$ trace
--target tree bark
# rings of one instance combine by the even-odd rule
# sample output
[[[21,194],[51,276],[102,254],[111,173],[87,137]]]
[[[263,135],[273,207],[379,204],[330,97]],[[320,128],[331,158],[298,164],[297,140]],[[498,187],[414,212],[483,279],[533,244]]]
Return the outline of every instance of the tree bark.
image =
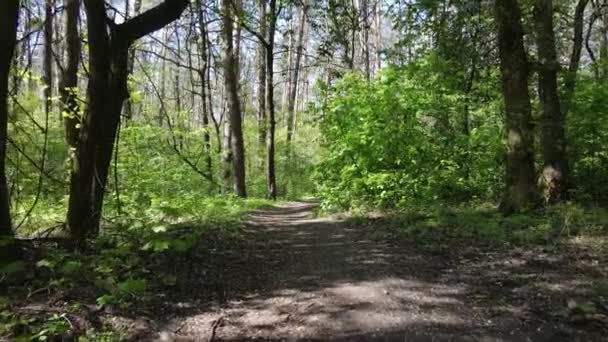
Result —
[[[544,163],[541,175],[541,184],[544,198],[547,203],[555,203],[566,199],[568,192],[569,169],[566,153],[566,141],[564,123],[564,118],[561,108],[557,80],[558,64],[553,25],[553,0],[536,0],[534,8],[534,16],[538,54],[540,67],[539,74],[539,96],[542,108],[541,123],[541,141]]]
[[[234,192],[240,197],[246,197],[245,172],[245,153],[244,148],[240,102],[238,92],[238,67],[237,56],[234,50],[234,15],[235,5],[232,0],[222,0],[223,25],[222,29],[224,48],[223,64],[224,68],[224,79],[227,96],[228,114],[228,118],[230,122],[231,140],[231,146],[233,157]]]
[[[129,48],[133,42],[143,36],[161,28],[178,18],[188,5],[188,0],[166,0],[155,7],[119,25],[109,24],[109,19],[106,14],[104,1],[84,0],[85,5],[89,43],[89,83],[87,91],[88,106],[83,121],[74,166],[71,173],[70,192],[67,219],[70,231],[77,248],[84,248],[87,236],[98,234],[106,183],[122,106],[128,96],[127,85]]]
[[[257,62],[258,92],[257,96],[258,104],[258,111],[257,116],[259,135],[259,140],[260,146],[264,146],[266,142],[267,129],[266,124],[266,67],[266,46],[260,41],[257,53]],[[258,0],[259,10],[259,33],[262,37],[266,37],[266,28],[267,24],[266,11],[266,0]]]
[[[48,117],[51,111],[53,91],[53,34],[54,8],[55,0],[45,0],[45,11],[44,34],[45,41],[43,59],[43,80],[45,87],[43,91],[44,99],[44,107],[45,113]]]
[[[498,38],[500,62],[502,77],[502,90],[504,99],[506,115],[507,149],[505,189],[499,209],[506,214],[526,210],[536,205],[537,199],[533,152],[533,130],[531,118],[531,109],[528,85],[528,63],[523,43],[523,30],[521,22],[521,13],[516,0],[496,0],[495,5],[495,15],[498,28]]]
[[[76,148],[78,140],[78,123],[80,122],[79,113],[79,107],[77,99],[78,81],[78,69],[81,56],[81,46],[78,25],[80,6],[80,0],[67,0],[65,7],[66,18],[65,25],[67,52],[67,63],[61,77],[59,91],[63,108],[63,118],[67,144],[70,149]]]
[[[275,166],[275,129],[276,125],[275,116],[274,91],[274,44],[274,38],[276,29],[277,15],[277,4],[276,0],[270,0],[269,5],[269,15],[268,38],[266,49],[266,68],[267,72],[266,77],[267,84],[266,85],[267,96],[268,122],[267,155],[267,192],[268,198],[274,200],[277,196],[277,192]]]
[[[233,187],[234,181],[232,180],[233,160],[233,154],[231,144],[232,136],[232,132],[230,126],[230,119],[225,119],[223,128],[222,155],[222,161],[223,165],[222,169],[223,193],[229,193]]]
[[[371,67],[369,47],[369,33],[370,29],[369,12],[369,0],[360,0],[359,5],[360,19],[363,26],[360,31],[361,39],[361,50],[364,67],[364,73],[367,81],[370,81],[371,77]]]
[[[8,97],[9,73],[13,58],[14,48],[15,50],[19,10],[19,0],[4,0],[0,2],[0,237],[12,237],[12,229],[10,212],[8,183],[7,183],[5,166],[8,132]]]

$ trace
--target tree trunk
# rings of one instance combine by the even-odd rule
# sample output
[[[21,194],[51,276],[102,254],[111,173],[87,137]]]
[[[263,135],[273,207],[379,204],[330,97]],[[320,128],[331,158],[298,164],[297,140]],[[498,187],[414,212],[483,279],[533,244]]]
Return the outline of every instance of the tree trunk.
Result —
[[[290,12],[289,17],[291,18],[289,21],[287,41],[287,58],[286,62],[287,64],[285,69],[287,70],[284,74],[284,79],[285,79],[281,101],[281,112],[284,113],[287,111],[288,100],[291,93],[293,68],[294,48],[295,43],[294,40],[294,25],[293,12],[294,14],[293,6],[290,6]]]
[[[222,169],[223,191],[225,193],[229,193],[234,183],[232,179],[233,159],[233,155],[231,145],[232,132],[230,126],[230,120],[225,118],[223,127],[222,156],[222,162],[223,166]]]
[[[580,63],[584,38],[583,36],[584,24],[584,18],[585,10],[590,0],[579,0],[576,7],[574,17],[574,29],[573,44],[568,71],[565,77],[564,84],[564,91],[562,99],[562,111],[565,118],[570,108],[575,88],[576,80]]]
[[[68,0],[65,7],[66,19],[65,25],[67,52],[67,64],[62,74],[59,89],[63,110],[64,124],[66,136],[66,142],[71,149],[76,148],[78,140],[78,123],[80,122],[79,113],[79,106],[77,101],[78,79],[78,69],[81,56],[81,46],[78,25],[80,6],[80,0]]]
[[[129,1],[125,0],[125,20],[127,20],[131,17],[139,15],[141,11],[141,4],[142,0],[134,0],[133,11],[130,16],[129,9],[130,11]],[[134,115],[133,104],[130,98],[125,101],[124,108],[124,115],[127,120],[133,119]],[[128,70],[128,75],[132,75],[134,70],[135,61],[136,53],[134,49],[129,49]]]
[[[128,51],[132,43],[143,36],[161,28],[178,18],[188,5],[188,0],[167,0],[146,12],[108,30],[109,19],[106,14],[104,2],[93,0],[84,0],[87,17],[87,25],[89,41],[89,83],[87,91],[88,106],[82,125],[74,166],[71,173],[70,194],[67,219],[70,232],[78,249],[85,247],[86,236],[98,233],[107,177],[123,102],[127,97]]]
[[[536,0],[534,8],[534,17],[539,61],[540,65],[539,78],[539,96],[542,108],[541,123],[541,141],[544,163],[541,176],[541,181],[544,199],[548,203],[553,203],[567,199],[568,189],[569,170],[566,153],[566,141],[564,123],[559,97],[557,80],[558,64],[553,25],[553,0]]]
[[[275,168],[275,129],[276,125],[275,116],[274,91],[274,83],[273,79],[274,71],[274,59],[273,55],[274,51],[274,37],[276,29],[277,13],[277,5],[276,0],[270,0],[268,36],[266,56],[266,67],[267,71],[266,80],[267,82],[266,87],[267,94],[268,122],[267,157],[267,184],[268,198],[274,200],[277,196],[277,192]]]
[[[8,119],[8,97],[9,73],[12,62],[16,41],[16,35],[18,22],[19,8],[19,0],[2,0],[0,3],[0,237],[10,237],[13,235],[11,222],[9,200],[10,200],[5,167],[7,141]]]
[[[44,35],[45,40],[43,60],[43,80],[45,87],[43,91],[44,99],[44,108],[47,118],[51,111],[53,91],[53,32],[54,8],[55,0],[45,0],[45,12]]]
[[[528,88],[528,64],[523,43],[523,30],[521,22],[521,13],[516,0],[496,0],[495,5],[495,13],[498,30],[498,36],[500,63],[502,78],[502,90],[504,98],[506,117],[507,149],[505,189],[500,207],[501,211],[506,214],[519,211],[524,211],[534,206],[537,201],[533,152],[533,130],[531,118],[531,109]]]
[[[297,42],[297,45],[295,53],[295,59],[293,65],[293,73],[291,79],[290,93],[288,100],[288,111],[287,134],[287,141],[286,141],[288,152],[289,153],[290,144],[294,133],[295,104],[298,87],[299,74],[302,54],[303,52],[303,41],[306,22],[306,4],[305,1],[302,5]]]
[[[370,29],[369,12],[369,0],[360,0],[359,5],[360,19],[363,26],[360,33],[361,39],[362,56],[364,67],[364,73],[368,82],[371,78],[371,66],[369,48],[369,33]]]
[[[166,97],[166,79],[167,69],[166,65],[167,55],[169,40],[169,34],[168,29],[164,29],[163,33],[162,48],[162,53],[160,73],[160,97],[163,101]],[[159,109],[158,118],[158,123],[159,127],[162,127],[165,119],[163,111]]]
[[[382,35],[381,31],[382,29],[382,25],[381,7],[380,0],[376,0],[375,3],[375,32],[375,68],[377,73],[381,69],[382,63],[381,57],[382,49]]]
[[[207,93],[207,89],[209,80],[207,78],[208,60],[207,51],[208,53],[207,30],[203,7],[200,0],[197,0],[199,31],[199,48],[200,62],[199,77],[201,81],[201,90],[200,95],[201,99],[203,131],[203,138],[206,156],[205,159],[206,168],[209,175],[213,175],[210,128],[210,119],[209,121],[210,111],[208,108]]]
[[[260,146],[264,146],[266,142],[267,129],[266,124],[266,68],[266,48],[262,42],[260,42],[257,53],[258,75],[258,92],[257,96],[258,104],[258,112],[257,116],[259,135],[259,140]],[[260,21],[259,33],[262,37],[266,37],[266,28],[267,24],[266,11],[266,0],[259,0],[259,6],[260,16],[259,23]]]
[[[231,146],[233,157],[234,190],[237,195],[241,197],[246,197],[245,172],[245,157],[242,127],[242,120],[239,96],[238,93],[238,63],[233,44],[234,32],[234,18],[235,14],[233,11],[235,4],[230,0],[222,0],[223,24],[222,31],[224,43],[224,56],[223,60],[224,68],[224,77],[228,109],[228,118],[230,122],[231,140]]]

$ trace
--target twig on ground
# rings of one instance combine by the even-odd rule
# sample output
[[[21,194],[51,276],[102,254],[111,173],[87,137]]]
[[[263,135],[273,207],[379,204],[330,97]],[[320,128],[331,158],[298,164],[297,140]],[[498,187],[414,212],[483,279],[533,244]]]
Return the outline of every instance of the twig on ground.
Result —
[[[208,342],[213,342],[215,338],[217,329],[221,324],[223,321],[223,316],[220,316],[218,319],[213,322],[211,328],[211,332]]]

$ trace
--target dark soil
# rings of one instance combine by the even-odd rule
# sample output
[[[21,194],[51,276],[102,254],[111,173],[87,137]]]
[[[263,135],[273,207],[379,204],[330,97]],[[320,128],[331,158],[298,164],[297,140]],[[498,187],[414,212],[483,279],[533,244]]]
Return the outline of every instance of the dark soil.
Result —
[[[149,329],[158,332],[154,338],[166,341],[241,341],[245,340],[312,341],[604,341],[608,330],[608,301],[595,292],[598,283],[605,282],[607,268],[604,261],[584,246],[565,245],[549,250],[539,247],[519,248],[481,247],[449,244],[421,245],[414,242],[393,242],[381,238],[382,220],[362,226],[346,219],[315,218],[312,212],[316,203],[294,202],[285,205],[253,213],[246,229],[245,243],[223,249],[213,260],[199,268],[189,266],[189,288],[179,296],[173,294],[171,306],[163,308],[162,315],[152,315]]]

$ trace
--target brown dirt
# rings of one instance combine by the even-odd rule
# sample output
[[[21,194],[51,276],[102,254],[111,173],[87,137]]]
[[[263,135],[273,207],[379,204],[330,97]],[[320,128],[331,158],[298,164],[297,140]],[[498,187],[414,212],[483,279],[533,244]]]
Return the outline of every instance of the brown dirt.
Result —
[[[346,219],[313,217],[314,203],[294,202],[253,213],[246,229],[245,243],[222,251],[210,264],[185,268],[180,275],[188,278],[189,286],[180,297],[170,296],[171,302],[155,314],[153,330],[160,332],[155,339],[166,341],[233,341],[256,340],[299,341],[601,341],[608,331],[606,300],[589,292],[596,282],[606,277],[606,264],[589,252],[568,249],[547,251],[541,248],[515,249],[477,248],[473,246],[444,245],[424,246],[413,243],[397,243],[375,238],[378,227],[373,224],[362,227]],[[575,303],[589,302],[595,305],[593,313],[586,312],[577,316]]]

